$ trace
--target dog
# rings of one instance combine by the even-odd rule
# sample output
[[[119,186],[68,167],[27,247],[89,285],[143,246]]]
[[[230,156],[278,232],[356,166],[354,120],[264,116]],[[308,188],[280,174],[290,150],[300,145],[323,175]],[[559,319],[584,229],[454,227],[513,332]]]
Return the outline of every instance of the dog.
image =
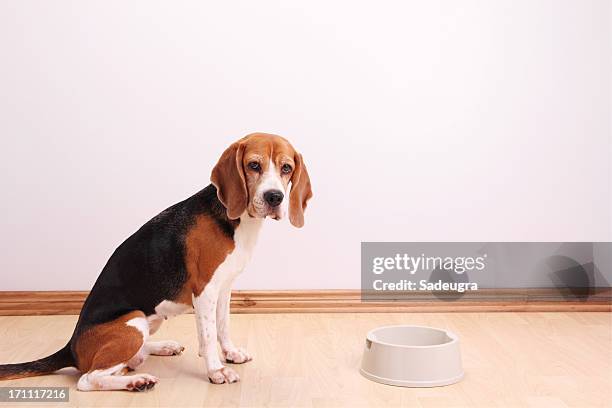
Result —
[[[178,355],[185,349],[176,341],[152,341],[148,337],[156,332],[165,319],[194,310],[199,344],[199,354],[204,360],[209,381],[214,384],[233,383],[240,380],[236,371],[222,363],[217,347],[219,341],[225,362],[238,364],[250,361],[252,357],[247,351],[234,345],[229,334],[229,311],[232,281],[245,267],[253,250],[263,221],[267,216],[280,221],[288,211],[290,223],[298,228],[304,225],[304,211],[312,194],[310,179],[302,157],[287,140],[277,135],[253,133],[228,146],[211,172],[211,184],[191,197],[167,209],[146,223],[116,249],[103,269],[84,304],[72,337],[66,346],[52,355],[32,362],[0,365],[0,381],[47,374],[66,367],[76,367],[81,373],[76,388],[82,391],[105,390],[123,390],[142,391],[152,388],[159,380],[150,374],[127,374],[144,362],[148,355]],[[290,184],[288,209],[286,203],[287,190]]]

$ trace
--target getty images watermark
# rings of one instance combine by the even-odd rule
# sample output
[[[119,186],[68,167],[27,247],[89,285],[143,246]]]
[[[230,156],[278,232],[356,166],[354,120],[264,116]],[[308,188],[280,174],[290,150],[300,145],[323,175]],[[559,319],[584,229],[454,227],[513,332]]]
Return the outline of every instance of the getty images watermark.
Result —
[[[508,289],[547,288],[547,296],[558,296],[568,300],[581,300],[589,296],[596,287],[609,287],[612,280],[612,243],[608,242],[391,242],[361,242],[361,277],[362,301],[436,299],[450,301],[463,298],[477,300],[483,298],[482,289]]]
[[[487,254],[475,257],[467,256],[444,257],[440,256],[427,256],[423,253],[418,256],[412,256],[407,253],[397,253],[391,257],[374,257],[372,261],[372,274],[379,275],[391,271],[402,271],[413,277],[420,271],[426,271],[441,270],[461,275],[469,271],[481,271],[485,270]],[[381,278],[373,280],[372,289],[379,291],[389,290],[393,291],[402,290],[412,291],[417,290],[424,290],[428,291],[439,290],[463,292],[467,290],[478,290],[478,284],[474,282],[450,282],[440,279],[433,282],[426,279],[415,281],[408,279],[401,279],[397,281],[388,282]]]

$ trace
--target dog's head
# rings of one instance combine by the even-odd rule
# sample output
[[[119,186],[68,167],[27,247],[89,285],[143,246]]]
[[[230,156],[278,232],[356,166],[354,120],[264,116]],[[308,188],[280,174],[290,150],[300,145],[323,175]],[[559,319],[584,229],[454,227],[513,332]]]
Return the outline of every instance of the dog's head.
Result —
[[[297,227],[302,227],[304,223],[304,211],[312,195],[310,179],[301,154],[297,152],[287,140],[279,136],[261,133],[253,133],[239,140],[227,148],[212,171],[211,180],[217,189],[218,198],[227,210],[227,214],[230,219],[236,219],[246,212],[250,217],[263,218],[268,216],[279,221],[285,216],[283,203],[286,199],[288,186],[291,181],[291,190],[289,194],[289,217],[292,224]]]

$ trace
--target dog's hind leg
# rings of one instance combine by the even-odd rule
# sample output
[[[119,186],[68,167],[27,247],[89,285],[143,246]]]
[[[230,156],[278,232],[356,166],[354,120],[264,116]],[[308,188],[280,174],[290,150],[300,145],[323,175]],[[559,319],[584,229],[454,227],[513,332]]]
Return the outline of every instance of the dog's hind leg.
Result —
[[[184,351],[184,347],[177,342],[172,340],[165,341],[146,341],[144,349],[147,354],[161,356],[166,356],[179,355]]]
[[[80,378],[77,385],[77,389],[83,391],[106,390],[126,390],[141,391],[152,388],[158,381],[157,377],[147,374],[124,375],[127,369],[133,369],[144,362],[147,355],[145,347],[149,332],[147,320],[142,312],[136,311],[127,314],[113,321],[98,325],[84,331],[76,340],[75,349],[78,362],[78,367],[84,374]]]
[[[185,348],[175,341],[169,340],[167,341],[145,341],[144,351],[147,355],[168,356],[181,354]],[[147,318],[149,326],[149,334],[152,335],[157,331],[163,322],[164,318],[154,315]]]
[[[157,377],[147,374],[124,375],[126,364],[119,364],[104,370],[94,370],[81,376],[77,384],[77,390],[82,391],[120,390],[144,391],[153,387],[158,381]]]

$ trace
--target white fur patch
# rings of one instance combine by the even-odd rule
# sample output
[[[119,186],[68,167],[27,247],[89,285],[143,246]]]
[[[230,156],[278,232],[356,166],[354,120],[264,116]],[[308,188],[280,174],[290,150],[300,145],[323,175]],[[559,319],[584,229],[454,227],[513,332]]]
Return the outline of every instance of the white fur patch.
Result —
[[[95,370],[89,373],[83,374],[79,379],[77,385],[77,389],[81,391],[87,391],[115,389],[123,389],[121,388],[109,388],[115,385],[110,377],[116,374],[126,367],[126,364],[122,363],[104,370]]]
[[[158,304],[155,308],[156,315],[163,318],[174,317],[178,315],[189,312],[194,309],[187,305],[167,300],[164,300]]]
[[[269,165],[267,171],[263,174],[262,179],[258,187],[256,194],[263,195],[266,191],[273,190],[279,190],[284,192],[284,187],[279,174],[273,161],[270,159]]]
[[[256,210],[260,216],[272,215],[275,218],[280,220],[285,217],[286,213],[284,203],[288,201],[286,198],[286,192],[279,173],[276,168],[274,161],[270,160],[268,168],[262,176],[261,180],[258,185],[253,198],[253,203]],[[283,200],[279,206],[270,210],[264,198],[264,194],[271,190],[280,190],[284,195]],[[268,214],[268,210],[272,212],[272,214]]]
[[[171,301],[167,300],[164,300],[155,307],[155,313],[146,317],[149,324],[149,331],[151,335],[155,333],[159,328],[164,320],[182,314],[187,313],[193,310],[193,307],[184,304]]]
[[[138,318],[133,318],[127,321],[126,325],[134,327],[140,331],[142,333],[143,337],[143,343],[148,339],[149,335],[149,324],[146,318],[144,317],[136,317]]]

